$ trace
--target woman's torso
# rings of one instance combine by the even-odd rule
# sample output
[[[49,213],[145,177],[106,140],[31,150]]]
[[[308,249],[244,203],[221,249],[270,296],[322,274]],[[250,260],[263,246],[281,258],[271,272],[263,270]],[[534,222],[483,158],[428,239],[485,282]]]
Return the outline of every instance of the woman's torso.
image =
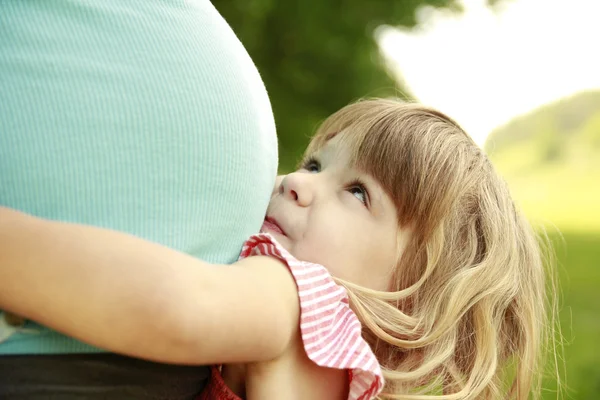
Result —
[[[214,263],[234,262],[245,239],[260,228],[276,173],[277,155],[275,128],[268,97],[257,70],[235,35],[207,0],[171,1],[24,2],[18,0],[1,2],[0,41],[0,204],[45,217],[112,228],[150,239]],[[0,345],[0,354],[49,354],[95,352],[99,350],[30,323],[36,334],[16,334]]]

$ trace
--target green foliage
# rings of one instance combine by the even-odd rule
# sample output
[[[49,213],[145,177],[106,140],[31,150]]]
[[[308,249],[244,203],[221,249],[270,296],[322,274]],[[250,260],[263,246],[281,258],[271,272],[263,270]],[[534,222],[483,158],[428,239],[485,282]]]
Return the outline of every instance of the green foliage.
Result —
[[[593,146],[600,146],[595,143],[600,142],[600,92],[595,91],[581,93],[544,106],[533,112],[517,118],[491,133],[486,142],[485,148],[491,155],[505,152],[524,143],[535,142],[539,151],[529,156],[537,157],[537,161],[541,163],[557,161],[568,157],[573,147],[577,147],[584,142]]]
[[[288,0],[284,1],[266,0],[214,0],[213,4],[230,24],[248,51],[260,71],[270,96],[277,124],[280,150],[280,170],[289,171],[294,167],[315,129],[328,115],[358,98],[377,96],[407,96],[387,74],[373,35],[375,28],[383,24],[396,26],[411,27],[416,24],[415,10],[420,6],[448,7],[458,10],[458,2],[454,0],[406,0],[400,1],[378,0],[327,0]]]
[[[600,109],[582,126],[580,133],[583,140],[587,145],[595,149],[600,149]]]
[[[556,124],[551,120],[543,119],[539,121],[534,132],[532,132],[534,140],[540,149],[540,158],[542,162],[553,162],[562,158],[563,156],[565,138],[558,130]]]
[[[548,105],[516,119],[493,133],[486,143],[486,148],[493,162],[508,182],[518,203],[522,206],[531,218],[556,225],[563,229],[600,232],[600,213],[596,211],[600,200],[600,108],[600,92],[585,92]]]

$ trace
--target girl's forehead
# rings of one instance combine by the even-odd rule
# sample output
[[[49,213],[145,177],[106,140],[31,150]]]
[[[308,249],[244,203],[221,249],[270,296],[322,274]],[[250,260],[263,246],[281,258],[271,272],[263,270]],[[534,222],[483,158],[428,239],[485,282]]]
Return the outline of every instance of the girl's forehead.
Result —
[[[308,153],[312,155],[316,153],[329,152],[339,149],[341,149],[349,156],[353,164],[357,157],[358,149],[360,146],[360,139],[354,135],[347,129],[346,130],[323,133],[314,138],[310,145],[309,144]]]
[[[321,142],[316,145],[318,146],[311,146],[312,148],[307,154],[307,156],[313,156],[317,155],[321,158],[330,160],[334,159],[345,162],[350,166],[354,166],[355,162],[353,147],[348,141],[346,135],[335,133],[326,135]]]

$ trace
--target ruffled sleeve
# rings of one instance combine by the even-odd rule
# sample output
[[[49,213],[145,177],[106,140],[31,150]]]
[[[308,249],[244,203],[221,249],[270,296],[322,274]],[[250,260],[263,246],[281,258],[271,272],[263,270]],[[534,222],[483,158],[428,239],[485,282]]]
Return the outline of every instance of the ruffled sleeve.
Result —
[[[301,310],[300,319],[302,340],[308,357],[319,366],[350,370],[350,384],[348,400],[365,400],[374,398],[382,389],[384,383],[380,366],[369,346],[361,336],[361,324],[354,312],[350,308],[346,290],[335,282],[325,267],[321,265],[297,260],[288,252],[269,234],[256,234],[246,241],[241,252],[240,259],[255,255],[265,255],[277,258],[287,265],[297,284]]]

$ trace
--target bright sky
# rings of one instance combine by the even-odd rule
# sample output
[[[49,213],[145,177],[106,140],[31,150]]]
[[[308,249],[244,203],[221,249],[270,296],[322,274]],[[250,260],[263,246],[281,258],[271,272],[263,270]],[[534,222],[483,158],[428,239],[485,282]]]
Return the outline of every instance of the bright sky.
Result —
[[[544,104],[586,89],[600,88],[600,24],[597,19],[600,14],[600,0],[502,0],[499,9],[487,8],[485,0],[462,0],[466,12],[454,13],[426,8],[419,11],[420,27],[409,32],[385,27],[380,32],[380,43],[384,51],[397,66],[400,78],[418,100],[439,109],[454,118],[482,145],[490,131],[517,116],[528,112]]]

